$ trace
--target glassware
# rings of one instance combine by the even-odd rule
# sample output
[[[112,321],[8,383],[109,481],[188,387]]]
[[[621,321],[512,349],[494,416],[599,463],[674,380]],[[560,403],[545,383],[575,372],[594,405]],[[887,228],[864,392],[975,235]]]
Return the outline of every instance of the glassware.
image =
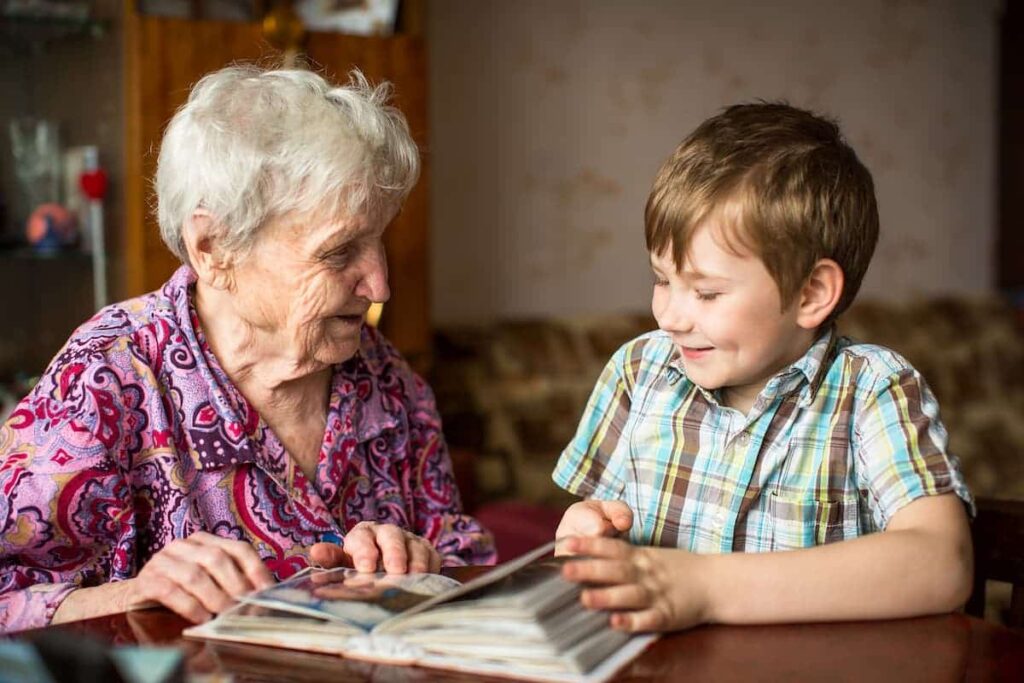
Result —
[[[9,128],[15,175],[18,179],[23,201],[20,207],[21,219],[25,218],[37,207],[44,203],[60,201],[61,156],[58,127],[56,121],[27,117],[20,117],[10,120]]]

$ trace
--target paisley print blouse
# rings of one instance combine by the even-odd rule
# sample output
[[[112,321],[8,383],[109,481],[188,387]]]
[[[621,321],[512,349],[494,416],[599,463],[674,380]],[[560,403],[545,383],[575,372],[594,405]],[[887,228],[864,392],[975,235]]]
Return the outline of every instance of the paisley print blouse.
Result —
[[[251,543],[277,578],[284,578],[307,565],[307,547],[320,540],[344,538],[346,531],[362,520],[396,524],[432,541],[446,565],[493,563],[496,558],[491,537],[474,519],[463,514],[432,393],[381,335],[364,327],[359,353],[334,369],[325,431],[314,481],[309,481],[287,455],[282,444],[226,376],[207,345],[192,304],[195,272],[182,266],[160,291],[103,309],[74,333],[31,393],[23,399],[0,430],[0,633],[48,624],[63,598],[74,589],[130,578],[166,543],[201,530]]]

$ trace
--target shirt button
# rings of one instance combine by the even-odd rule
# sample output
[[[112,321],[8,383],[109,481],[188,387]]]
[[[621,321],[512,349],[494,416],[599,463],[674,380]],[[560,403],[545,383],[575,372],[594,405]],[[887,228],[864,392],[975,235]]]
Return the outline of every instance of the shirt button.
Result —
[[[714,522],[719,525],[724,524],[726,517],[724,512],[717,512],[714,517]]]
[[[745,446],[749,440],[749,435],[744,432],[739,435],[737,439],[738,443]]]

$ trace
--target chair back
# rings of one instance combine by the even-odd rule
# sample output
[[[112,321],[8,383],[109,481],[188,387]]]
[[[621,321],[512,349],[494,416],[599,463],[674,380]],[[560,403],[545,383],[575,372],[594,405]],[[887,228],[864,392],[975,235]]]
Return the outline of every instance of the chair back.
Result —
[[[1016,628],[1024,628],[1024,501],[985,499],[977,499],[978,514],[972,525],[972,536],[974,547],[975,565],[974,588],[966,607],[966,613],[979,617],[984,617],[986,599],[986,581],[991,580],[1012,584],[1011,604],[1005,619],[1007,625]]]

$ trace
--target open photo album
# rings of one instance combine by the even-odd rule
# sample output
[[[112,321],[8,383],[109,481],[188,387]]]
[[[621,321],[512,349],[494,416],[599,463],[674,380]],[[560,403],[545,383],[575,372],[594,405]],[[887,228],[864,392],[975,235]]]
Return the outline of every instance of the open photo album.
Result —
[[[437,574],[407,574],[359,573],[350,569],[308,569],[279,584],[243,597],[238,604],[207,623],[185,630],[185,637],[262,645],[324,653],[390,664],[428,667],[531,680],[597,683],[606,680],[641,652],[656,636],[631,635],[609,628],[607,612],[587,610],[579,602],[580,585],[562,579],[560,569],[566,558],[552,557],[553,542],[464,584]]]

